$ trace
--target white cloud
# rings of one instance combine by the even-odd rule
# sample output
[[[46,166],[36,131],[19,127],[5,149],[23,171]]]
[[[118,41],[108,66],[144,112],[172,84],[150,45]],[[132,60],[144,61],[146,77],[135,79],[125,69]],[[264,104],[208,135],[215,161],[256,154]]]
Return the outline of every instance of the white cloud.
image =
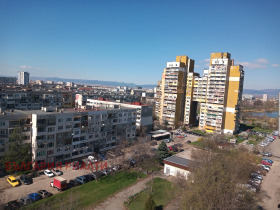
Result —
[[[262,69],[267,68],[267,64],[270,62],[268,60],[263,58],[260,58],[252,62],[246,62],[248,61],[242,62],[239,63],[242,65],[250,69]]]
[[[278,64],[272,64],[272,67],[280,67],[280,65]]]
[[[26,70],[35,70],[42,71],[46,71],[48,70],[36,67],[26,65],[22,65],[18,68]]]
[[[208,59],[204,59],[204,62],[210,62],[210,59],[206,58]]]
[[[32,69],[34,67],[31,66],[24,65],[20,66],[20,69]]]
[[[241,65],[250,69],[260,69],[265,68],[268,66],[259,63],[247,62],[240,62]]]
[[[260,58],[255,61],[258,63],[267,64],[270,62],[268,60],[263,58]]]

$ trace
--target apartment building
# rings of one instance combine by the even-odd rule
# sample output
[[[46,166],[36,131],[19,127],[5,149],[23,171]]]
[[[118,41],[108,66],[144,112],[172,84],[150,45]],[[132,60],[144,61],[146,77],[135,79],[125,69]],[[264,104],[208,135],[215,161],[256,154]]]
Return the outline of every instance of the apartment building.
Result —
[[[134,139],[136,128],[136,109],[126,108],[117,109],[81,110],[70,109],[57,111],[51,108],[43,108],[43,110],[39,110],[25,111],[17,110],[0,115],[0,158],[8,149],[8,140],[13,128],[20,126],[27,136],[26,143],[30,143],[32,151],[33,160],[39,163],[46,162],[63,162],[68,161],[92,154],[95,150],[103,151],[115,148],[125,139]]]
[[[242,98],[244,75],[243,67],[241,65],[235,66],[230,54],[228,53],[212,53],[210,61],[209,69],[204,70],[202,78],[198,73],[188,72],[186,81],[185,102],[184,110],[180,112],[180,117],[183,116],[184,124],[192,127],[198,123],[199,129],[203,129],[208,132],[229,133],[233,133],[237,131],[239,127],[240,109],[240,105]],[[168,87],[163,79],[161,83],[158,83],[157,93],[158,95],[156,113],[160,116],[164,116],[160,107],[162,104],[166,104],[169,100],[163,96],[163,86]],[[167,120],[172,122],[171,118],[164,118]],[[182,103],[178,105],[176,103],[176,107],[180,107]],[[175,120],[175,116],[172,114],[173,120]]]
[[[175,62],[167,62],[167,65],[163,72],[161,81],[158,82],[157,90],[156,111],[155,111],[159,118],[160,123],[164,124],[166,123],[170,126],[175,127],[184,122],[185,96],[186,94],[186,81],[188,73],[193,72],[194,68],[194,61],[187,56],[177,56]]]
[[[62,108],[69,108],[74,107],[75,96],[73,93],[67,92],[58,92],[36,91],[16,91],[2,90],[0,93],[0,106],[2,110],[16,109],[21,110],[38,110],[42,107],[50,106]]]
[[[29,78],[30,74],[27,72],[22,72],[24,71],[18,73],[18,84],[21,85],[29,85]]]
[[[143,129],[147,132],[151,131],[152,130],[153,122],[152,118],[153,112],[153,107],[152,105],[148,105],[137,102],[129,103],[121,103],[109,101],[102,99],[97,100],[93,99],[87,99],[87,101],[86,106],[95,107],[99,107],[107,109],[109,108],[113,109],[128,108],[136,109],[136,124],[137,128]]]
[[[15,77],[0,77],[0,84],[16,84],[17,78]]]

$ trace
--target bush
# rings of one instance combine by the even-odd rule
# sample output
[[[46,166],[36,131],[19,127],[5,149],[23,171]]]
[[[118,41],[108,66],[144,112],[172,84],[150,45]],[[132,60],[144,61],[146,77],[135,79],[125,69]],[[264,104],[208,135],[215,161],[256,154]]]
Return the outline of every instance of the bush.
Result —
[[[155,210],[156,208],[156,204],[152,197],[152,195],[149,195],[145,203],[145,210]]]

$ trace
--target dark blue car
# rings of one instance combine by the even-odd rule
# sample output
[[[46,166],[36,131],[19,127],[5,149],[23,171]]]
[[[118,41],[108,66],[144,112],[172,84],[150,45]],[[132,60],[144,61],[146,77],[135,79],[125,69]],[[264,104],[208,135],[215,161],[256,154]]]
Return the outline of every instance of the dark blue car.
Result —
[[[28,195],[28,196],[31,200],[36,201],[40,200],[41,198],[39,194],[37,193],[31,193],[29,194]]]

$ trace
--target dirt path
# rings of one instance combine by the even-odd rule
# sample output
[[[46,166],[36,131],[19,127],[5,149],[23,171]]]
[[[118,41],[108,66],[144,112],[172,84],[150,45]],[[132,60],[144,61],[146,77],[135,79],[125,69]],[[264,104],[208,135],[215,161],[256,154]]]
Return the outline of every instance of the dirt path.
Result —
[[[147,183],[153,179],[153,178],[157,177],[166,178],[162,175],[153,175],[155,176],[150,176],[140,181],[132,186],[127,188],[116,194],[112,197],[107,199],[106,201],[100,204],[96,207],[93,209],[98,210],[124,210],[124,202],[127,201],[130,196],[133,195],[142,190],[145,189]]]

